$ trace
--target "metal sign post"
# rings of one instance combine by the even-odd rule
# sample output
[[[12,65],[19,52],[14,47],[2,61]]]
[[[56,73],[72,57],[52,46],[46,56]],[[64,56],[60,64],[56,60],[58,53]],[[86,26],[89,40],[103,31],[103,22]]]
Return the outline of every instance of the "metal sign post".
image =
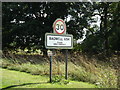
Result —
[[[67,55],[68,51],[67,49],[66,51],[66,58],[65,63],[66,61],[65,66],[65,78],[67,81],[68,75],[68,53]]]
[[[52,81],[52,56],[50,56],[50,84]]]
[[[45,36],[45,47],[48,49],[72,49],[73,47],[73,35],[69,34],[66,34],[66,26],[65,22],[61,19],[58,18],[58,20],[57,18],[53,24],[53,32],[55,33],[46,33]],[[65,65],[65,79],[69,78],[68,77],[68,53],[67,55],[68,51],[69,50],[66,50],[66,54]],[[52,52],[48,52],[48,56],[50,56],[50,82],[52,82],[52,55],[53,57]]]
[[[49,57],[50,57],[50,84],[52,81],[52,58],[53,54],[52,51],[48,50],[47,52]]]

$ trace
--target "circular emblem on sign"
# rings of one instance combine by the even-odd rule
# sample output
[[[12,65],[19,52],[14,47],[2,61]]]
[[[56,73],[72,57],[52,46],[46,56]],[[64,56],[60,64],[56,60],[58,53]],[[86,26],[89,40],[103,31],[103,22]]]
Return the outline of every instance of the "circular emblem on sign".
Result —
[[[57,19],[53,24],[53,29],[55,33],[59,34],[63,34],[66,30],[66,26],[65,22],[61,19]]]

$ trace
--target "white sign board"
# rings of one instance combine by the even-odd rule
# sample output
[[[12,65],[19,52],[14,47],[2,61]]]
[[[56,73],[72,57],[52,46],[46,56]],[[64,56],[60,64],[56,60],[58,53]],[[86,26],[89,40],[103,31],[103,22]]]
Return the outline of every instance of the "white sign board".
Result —
[[[46,48],[51,49],[72,49],[73,47],[73,36],[71,34],[61,35],[54,34],[48,33],[46,33],[45,38],[45,44]]]
[[[52,51],[48,50],[47,52],[48,56],[53,56],[53,55]]]
[[[57,34],[66,34],[66,26],[65,22],[61,19],[58,18],[58,20],[57,18],[53,24],[53,32]]]

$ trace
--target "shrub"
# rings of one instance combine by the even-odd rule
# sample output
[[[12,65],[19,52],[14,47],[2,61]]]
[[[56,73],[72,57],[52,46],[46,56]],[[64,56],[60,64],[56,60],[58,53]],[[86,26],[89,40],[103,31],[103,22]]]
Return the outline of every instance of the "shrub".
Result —
[[[69,82],[69,80],[65,80],[64,77],[65,76],[55,75],[52,79],[52,83],[56,83],[63,84],[68,84]]]

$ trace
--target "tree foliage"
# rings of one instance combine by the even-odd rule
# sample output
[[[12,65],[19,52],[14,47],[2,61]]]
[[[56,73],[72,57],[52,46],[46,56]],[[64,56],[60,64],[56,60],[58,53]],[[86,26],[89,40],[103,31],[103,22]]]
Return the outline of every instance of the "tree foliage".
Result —
[[[3,3],[3,38],[3,48],[7,47],[8,48],[15,49],[20,48],[24,50],[26,48],[31,49],[31,47],[44,48],[44,36],[46,32],[51,32],[52,30],[52,24],[57,17],[65,19],[64,18],[66,14],[66,9],[62,9],[60,6],[66,7],[67,6],[63,3],[47,3],[43,2],[45,3]],[[59,14],[58,12],[59,10]]]
[[[86,28],[87,29],[86,38],[80,46],[78,50],[95,52],[107,50],[111,49],[112,50],[120,50],[120,3],[118,2],[111,3],[105,2],[98,3],[98,2],[91,3],[87,2],[82,3],[80,2],[39,2],[35,3],[31,2],[11,2],[13,3],[4,2],[2,5],[2,29],[3,35],[2,39],[3,43],[3,50],[7,48],[8,49],[13,49],[15,50],[19,48],[25,50],[23,49],[28,48],[29,50],[42,49],[40,50],[45,49],[44,43],[45,41],[45,33],[48,32],[52,32],[53,30],[52,25],[54,21],[58,18],[63,18],[66,22],[67,27],[67,31],[69,34],[73,34],[75,40],[83,38],[84,30],[82,29]],[[91,24],[96,21],[92,19],[94,18],[92,17],[99,14],[101,23],[100,22],[100,27],[96,26],[91,28]],[[70,20],[67,20],[69,16]],[[98,11],[97,12],[97,13],[94,12]]]
[[[20,48],[24,50],[26,48],[31,49],[31,47],[33,48],[37,48],[44,49],[44,36],[46,32],[52,32],[52,25],[55,20],[55,19],[59,18],[66,19],[69,15],[72,19],[67,22],[67,32],[73,34],[75,39],[81,38],[84,32],[83,33],[83,28],[86,27],[86,28],[89,27],[89,23],[87,22],[93,11],[91,7],[89,10],[90,4],[91,3],[78,3],[74,2],[66,3],[58,3],[54,2],[54,3],[45,2],[41,3],[42,2],[36,3],[26,2],[28,3],[3,3],[3,8],[2,6],[3,12],[3,16],[2,14],[3,20],[3,49],[7,47],[7,48],[11,49],[15,49]]]
[[[95,8],[97,10],[98,10],[97,16],[98,14],[101,18],[100,29],[99,29],[96,31],[94,31],[91,33],[90,29],[87,34],[87,38],[85,40],[82,45],[84,51],[100,52],[104,51],[115,50],[119,51],[120,49],[120,41],[119,43],[120,39],[120,3],[118,2],[109,3],[107,2],[103,3],[102,1],[102,3],[98,3]]]

